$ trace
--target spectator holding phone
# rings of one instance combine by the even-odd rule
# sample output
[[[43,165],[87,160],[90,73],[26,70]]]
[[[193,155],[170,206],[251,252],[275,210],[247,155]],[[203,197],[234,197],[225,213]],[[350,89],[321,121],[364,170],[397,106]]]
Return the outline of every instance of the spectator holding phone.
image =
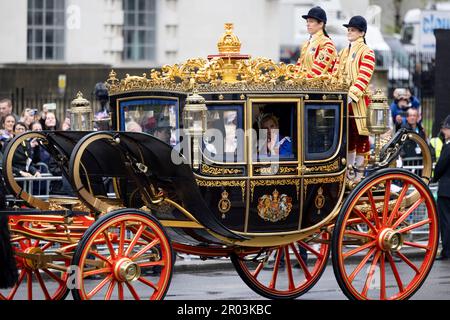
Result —
[[[19,122],[22,122],[26,124],[29,129],[31,125],[34,122],[35,118],[35,114],[37,113],[37,109],[25,108],[27,109],[24,109],[21,115]]]
[[[56,107],[56,103],[49,103],[43,105],[43,109],[39,121],[41,123],[43,130],[59,130],[60,126],[55,114]],[[46,119],[49,118],[48,120]]]

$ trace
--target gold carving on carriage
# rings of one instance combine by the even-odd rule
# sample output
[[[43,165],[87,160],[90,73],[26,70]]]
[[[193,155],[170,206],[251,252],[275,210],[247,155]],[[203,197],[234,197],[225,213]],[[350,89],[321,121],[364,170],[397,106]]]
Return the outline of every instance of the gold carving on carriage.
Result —
[[[275,222],[281,221],[286,219],[289,215],[292,209],[292,198],[287,196],[286,194],[281,194],[281,196],[276,188],[272,193],[272,195],[264,195],[258,199],[258,215],[266,221]]]
[[[225,189],[220,196],[222,197],[218,204],[218,208],[222,215],[221,214],[222,219],[225,219],[227,213],[230,211],[231,207],[231,202],[228,198],[228,193]]]

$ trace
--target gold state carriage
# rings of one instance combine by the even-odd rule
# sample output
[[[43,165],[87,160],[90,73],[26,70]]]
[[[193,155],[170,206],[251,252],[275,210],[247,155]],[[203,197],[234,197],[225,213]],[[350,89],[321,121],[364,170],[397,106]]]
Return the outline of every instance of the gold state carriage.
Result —
[[[348,86],[345,78],[319,78],[308,80],[296,76],[294,67],[240,54],[240,42],[227,24],[227,30],[219,42],[219,54],[152,71],[149,76],[127,76],[120,81],[112,71],[108,80],[113,131],[30,132],[17,137],[9,143],[4,155],[3,176],[8,189],[30,207],[7,209],[20,279],[14,288],[0,291],[0,298],[12,299],[17,297],[63,299],[71,288],[74,299],[160,299],[165,296],[172,276],[175,251],[211,258],[230,257],[239,275],[250,288],[267,298],[295,298],[307,292],[319,279],[326,265],[331,251],[333,267],[339,284],[347,297],[357,299],[406,299],[421,286],[430,270],[437,250],[438,224],[435,203],[427,184],[431,175],[431,157],[426,143],[413,133],[400,131],[387,142],[379,138],[386,130],[387,109],[385,99],[379,93],[373,97],[367,125],[375,135],[375,148],[364,179],[356,185],[349,183],[348,177],[355,169],[346,165],[348,116],[346,105]],[[44,200],[27,193],[12,173],[13,158],[20,148],[29,139],[37,139],[41,147],[47,150],[75,193],[75,197],[55,197]],[[424,162],[422,177],[390,167],[406,140],[412,140],[421,146]],[[277,145],[268,146],[272,130],[261,130],[266,117],[276,125]],[[83,106],[88,103],[79,96],[73,106]],[[413,230],[421,231],[421,239],[414,238]]]

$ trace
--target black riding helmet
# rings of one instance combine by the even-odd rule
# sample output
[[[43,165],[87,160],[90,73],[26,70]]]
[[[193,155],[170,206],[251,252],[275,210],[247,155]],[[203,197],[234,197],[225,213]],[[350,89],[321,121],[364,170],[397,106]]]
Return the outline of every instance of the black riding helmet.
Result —
[[[317,6],[310,9],[307,15],[303,15],[302,18],[306,19],[311,18],[315,19],[326,24],[327,23],[327,19],[326,12],[319,6]]]
[[[348,24],[343,24],[343,26],[347,28],[352,27],[356,28],[361,31],[367,33],[367,22],[365,18],[361,16],[355,16],[351,18]]]

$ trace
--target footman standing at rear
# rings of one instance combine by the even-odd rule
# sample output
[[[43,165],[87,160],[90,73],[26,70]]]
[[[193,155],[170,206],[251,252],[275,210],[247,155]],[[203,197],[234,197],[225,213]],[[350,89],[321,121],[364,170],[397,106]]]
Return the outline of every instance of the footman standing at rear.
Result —
[[[365,39],[367,28],[367,22],[363,16],[355,16],[350,19],[349,23],[342,25],[348,29],[348,39],[350,43],[348,47],[343,49],[340,53],[334,69],[333,74],[339,78],[345,78],[350,85],[348,97],[350,119],[349,124],[348,159],[347,164],[354,165],[359,169],[363,169],[368,159],[370,152],[369,133],[366,123],[367,108],[370,102],[368,89],[375,67],[375,55],[373,50],[367,46]],[[361,179],[362,174],[358,174],[355,179],[356,182]]]

